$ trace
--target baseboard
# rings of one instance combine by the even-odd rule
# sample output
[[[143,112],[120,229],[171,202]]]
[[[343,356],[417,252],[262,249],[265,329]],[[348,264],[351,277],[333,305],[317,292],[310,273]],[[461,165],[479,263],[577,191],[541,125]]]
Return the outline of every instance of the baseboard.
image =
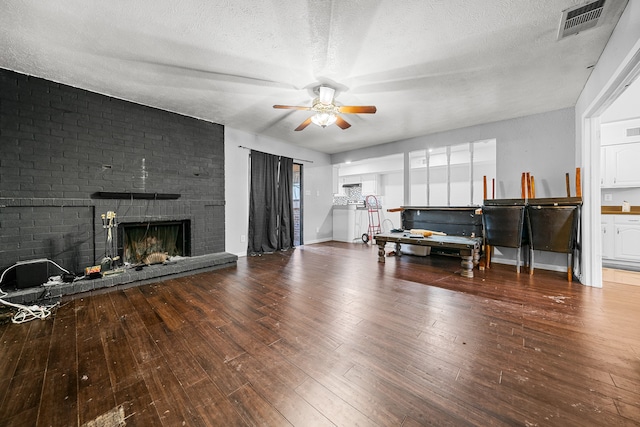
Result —
[[[328,242],[334,240],[331,238],[322,238],[324,239],[319,239],[309,240],[305,241],[304,245],[307,245],[319,243],[323,243]]]
[[[602,261],[602,265],[604,268],[608,268],[624,270],[640,272],[640,265],[636,262],[632,262],[603,259]]]
[[[546,264],[534,263],[534,269],[538,269],[545,270],[561,272],[566,272],[567,270],[566,266],[560,266],[556,265]],[[492,258],[490,263],[492,263],[516,266],[516,260],[496,258]],[[525,267],[523,263],[521,263],[521,267]]]

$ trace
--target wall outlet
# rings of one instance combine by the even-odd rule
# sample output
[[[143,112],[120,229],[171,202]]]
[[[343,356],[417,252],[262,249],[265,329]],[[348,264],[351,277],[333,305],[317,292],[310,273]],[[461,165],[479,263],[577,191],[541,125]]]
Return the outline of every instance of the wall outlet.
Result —
[[[240,240],[241,242],[245,242],[246,241],[246,237],[245,235],[241,235]]]
[[[612,201],[612,194],[610,193],[605,193],[604,196],[604,201]]]

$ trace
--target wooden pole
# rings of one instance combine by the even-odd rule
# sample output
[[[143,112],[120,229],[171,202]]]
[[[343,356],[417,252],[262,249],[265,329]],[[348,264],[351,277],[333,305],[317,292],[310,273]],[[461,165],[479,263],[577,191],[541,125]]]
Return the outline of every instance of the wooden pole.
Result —
[[[577,167],[576,170],[576,197],[580,198],[582,197],[581,182],[581,171],[580,167]]]
[[[495,199],[495,178],[493,178],[492,181],[492,199]]]
[[[487,200],[487,178],[485,174],[483,177],[483,200]]]
[[[530,198],[535,198],[535,185],[534,176],[531,176],[530,179]]]
[[[566,191],[567,197],[571,197],[570,180],[570,174],[568,173],[566,173]]]
[[[526,176],[525,172],[523,172],[521,178],[521,197],[522,199],[526,199]]]

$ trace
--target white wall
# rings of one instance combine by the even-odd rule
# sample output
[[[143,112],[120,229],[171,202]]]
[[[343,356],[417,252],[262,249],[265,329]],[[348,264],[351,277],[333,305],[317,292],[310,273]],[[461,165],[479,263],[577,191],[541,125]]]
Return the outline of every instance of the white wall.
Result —
[[[565,173],[569,172],[573,177],[575,172],[574,160],[575,156],[574,109],[568,108],[560,110],[524,117],[479,125],[404,140],[357,150],[335,154],[331,156],[332,163],[340,163],[349,160],[357,160],[424,149],[460,144],[473,141],[496,138],[497,167],[496,176],[496,198],[520,198],[521,172],[530,172],[535,176],[537,197],[562,197],[566,196],[565,181]]]
[[[300,162],[303,166],[303,243],[308,244],[320,241],[331,240],[332,234],[332,169],[328,155],[288,144],[266,137],[237,130],[229,127],[225,127],[225,215],[226,219],[225,230],[225,251],[245,257],[247,247],[246,238],[248,230],[249,190],[249,150],[238,147],[242,146],[275,155],[282,155],[299,160],[308,160],[312,162]],[[241,241],[244,235],[245,241]]]
[[[389,231],[393,228],[399,228],[401,225],[401,216],[400,212],[387,212],[386,209],[400,208],[403,204],[404,187],[403,178],[404,175],[402,171],[391,172],[381,175],[381,194],[383,198],[383,210],[380,212],[383,231]]]
[[[640,0],[630,0],[618,22],[598,62],[594,68],[575,106],[576,146],[576,165],[583,165],[583,193],[584,205],[582,218],[583,224],[582,261],[583,269],[581,282],[593,286],[602,286],[601,266],[600,211],[600,141],[597,133],[599,129],[599,116],[615,97],[615,93],[626,76],[637,71],[638,59],[636,55],[640,50]]]
[[[575,178],[575,143],[574,112],[573,107],[555,111],[448,131],[409,139],[353,151],[335,154],[331,156],[332,163],[339,163],[349,160],[360,160],[400,153],[406,153],[420,149],[431,148],[496,138],[496,198],[521,198],[521,172],[531,172],[536,178],[536,197],[566,197],[565,175],[568,171]],[[566,255],[536,251],[536,268],[546,268],[560,271],[566,269]],[[506,249],[493,260],[497,262],[515,262],[515,252]],[[402,205],[407,205],[408,201],[403,201]]]
[[[607,188],[601,190],[601,206],[621,206],[624,202],[628,202],[632,206],[640,206],[640,188],[635,187],[633,188]],[[604,200],[609,194],[612,200]]]
[[[640,79],[638,79],[625,89],[625,90],[602,114],[600,120],[602,124],[640,118]]]

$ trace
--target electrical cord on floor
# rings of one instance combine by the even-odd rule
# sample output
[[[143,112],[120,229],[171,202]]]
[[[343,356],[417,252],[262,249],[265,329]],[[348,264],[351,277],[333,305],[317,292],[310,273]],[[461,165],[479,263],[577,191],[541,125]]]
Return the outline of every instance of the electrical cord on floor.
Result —
[[[8,295],[4,291],[0,291],[0,303],[19,309],[12,317],[12,323],[17,324],[25,323],[32,320],[39,319],[45,319],[50,316],[54,307],[58,305],[58,303],[46,306],[42,305],[34,305],[28,306],[12,303],[2,299]]]
[[[15,324],[25,323],[32,320],[39,319],[44,319],[50,316],[54,307],[58,305],[58,303],[50,305],[34,305],[28,306],[7,301],[3,299],[9,295],[0,288],[0,302],[1,304],[19,309],[13,316],[11,321]],[[20,261],[6,269],[0,276],[0,285],[1,285],[5,275],[8,271],[20,265],[44,262],[48,262],[53,264],[65,273],[70,274],[70,272],[53,261],[46,259],[35,259],[37,260],[24,261]]]

